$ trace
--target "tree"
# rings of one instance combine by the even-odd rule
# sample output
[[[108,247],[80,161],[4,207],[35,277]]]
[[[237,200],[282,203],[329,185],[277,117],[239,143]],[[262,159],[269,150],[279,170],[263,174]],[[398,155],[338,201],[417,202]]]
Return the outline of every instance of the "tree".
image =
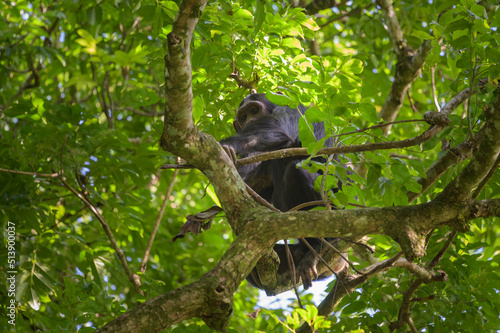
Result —
[[[319,1],[272,2],[256,1],[209,2],[205,0],[121,2],[63,1],[19,1],[1,5],[1,131],[0,206],[3,238],[2,263],[2,327],[13,330],[128,332],[168,330],[182,332],[220,330],[239,332],[246,331],[337,331],[495,331],[500,327],[498,285],[500,185],[500,95],[498,91],[500,10],[495,1],[428,2],[394,3],[386,0],[349,2]],[[260,204],[247,190],[234,165],[216,141],[232,134],[233,112],[243,97],[254,88],[279,104],[311,106],[299,125],[303,147],[263,154],[238,161],[238,165],[281,156],[335,154],[355,172],[349,176],[336,160],[310,167],[325,171],[317,185],[337,208],[281,213]],[[307,306],[288,315],[279,309],[252,313],[257,292],[242,282],[255,265],[267,282],[266,291],[274,294],[294,287],[289,275],[276,277],[271,249],[278,240],[304,237],[340,237],[339,250],[349,250],[350,271],[339,275],[328,287],[328,294],[316,309],[307,295],[301,297]],[[170,243],[188,216],[215,204],[225,212],[194,225],[211,230]],[[310,138],[307,123],[321,121],[338,145],[327,149]],[[322,257],[329,264],[339,257],[331,248]],[[327,191],[340,181],[346,185],[337,194]],[[318,272],[328,272],[327,265],[321,264]]]

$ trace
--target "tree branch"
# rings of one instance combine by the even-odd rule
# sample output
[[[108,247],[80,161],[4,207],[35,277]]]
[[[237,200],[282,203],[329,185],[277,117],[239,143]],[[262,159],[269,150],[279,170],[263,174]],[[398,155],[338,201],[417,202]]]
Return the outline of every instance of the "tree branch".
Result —
[[[167,190],[165,194],[165,198],[163,202],[150,235],[140,267],[141,272],[145,272],[147,265],[149,254],[151,250],[156,233],[158,229],[163,216],[167,205],[170,200],[169,199],[179,170],[178,169],[174,171]]]
[[[413,296],[420,286],[425,283],[442,282],[448,280],[447,276],[444,272],[440,271],[435,275],[425,269],[405,260],[401,262],[401,267],[407,268],[412,274],[419,276],[416,280],[412,282],[407,290],[404,294],[397,321],[390,323],[391,331],[403,327],[407,323],[412,331],[417,331],[410,316],[410,303],[414,300]],[[446,250],[448,249],[457,233],[458,232],[454,231],[449,234],[447,241],[428,266],[429,269],[433,269],[441,259]]]
[[[195,129],[192,117],[192,103],[193,99],[192,88],[191,47],[191,40],[194,29],[199,19],[206,4],[207,0],[189,0],[181,3],[177,17],[173,25],[172,30],[167,36],[168,44],[168,51],[165,57],[165,84],[166,94],[164,130],[161,142],[163,148],[168,150],[172,144],[168,138],[179,139],[171,136],[171,130],[175,128],[178,131],[186,130],[191,131]]]
[[[402,31],[391,1],[392,0],[377,0],[376,2],[381,8],[384,14],[386,20],[387,26],[388,31],[393,42],[395,51],[399,60],[404,56],[406,52],[407,44],[405,43]]]
[[[431,48],[431,44],[430,41],[426,40],[415,54],[411,56],[405,56],[398,60],[394,77],[394,82],[382,108],[379,117],[384,120],[390,122],[395,120],[399,111],[403,105],[404,97],[409,87],[418,76],[424,63],[426,57]],[[386,127],[383,133],[387,133],[390,129],[390,127]]]
[[[232,161],[213,137],[199,131],[194,125],[192,118],[192,103],[193,99],[190,54],[190,46],[193,30],[201,15],[207,0],[184,0],[179,8],[179,12],[173,24],[172,31],[168,36],[168,51],[165,57],[166,101],[165,110],[164,129],[160,142],[163,149],[183,158],[202,171],[209,179],[215,188],[230,224],[236,234],[239,230],[239,218],[245,209],[258,206],[247,193],[245,184],[238,173]]]
[[[407,195],[409,203],[413,202],[420,194],[424,192],[442,176],[450,167],[470,158],[472,156],[474,149],[473,143],[469,140],[468,140],[449,150],[436,162],[426,171],[426,177],[419,178],[418,183],[422,186],[422,190],[418,193],[407,191]],[[476,142],[481,142],[484,136],[484,128],[475,136]]]
[[[146,112],[130,107],[124,107],[123,110],[127,110],[131,111],[135,114],[142,116],[149,117],[160,117],[165,113],[152,111],[150,112]]]
[[[403,254],[401,251],[391,258],[369,266],[363,269],[361,273],[345,278],[341,283],[338,278],[333,288],[323,300],[318,307],[318,314],[324,316],[329,316],[334,310],[343,298],[353,291],[358,286],[366,282],[369,278],[390,268]],[[311,328],[306,323],[297,330],[297,333],[307,333],[312,332]]]
[[[304,211],[285,213],[274,212],[264,208],[248,209],[242,218],[247,222],[240,231],[239,235],[216,266],[202,278],[194,283],[148,301],[109,323],[97,332],[126,332],[138,330],[155,331],[175,324],[185,319],[194,317],[203,318],[209,327],[215,329],[222,329],[229,316],[233,293],[261,256],[268,252],[278,239],[306,237],[333,237],[346,235],[386,234],[394,238],[405,230],[402,226],[408,226],[417,231],[428,230],[444,225],[453,223],[456,219],[463,218],[471,219],[479,217],[498,216],[500,212],[500,198],[465,204],[444,204],[433,202],[407,207],[392,207],[329,211]],[[372,266],[362,271],[362,275],[347,283],[346,288],[338,288],[336,292],[343,295],[356,286],[366,281],[368,277],[392,265],[395,260],[382,267]],[[339,301],[340,296],[330,295],[329,299]],[[212,306],[206,306],[207,300]]]
[[[324,9],[340,6],[339,5],[336,1],[337,0],[312,0],[306,7],[305,5],[305,10],[308,15],[313,15]]]
[[[29,175],[38,177],[49,178],[55,178],[59,177],[59,174],[57,173],[53,173],[49,174],[45,173],[39,173],[29,172],[14,170],[0,168],[0,172],[12,173],[14,174]]]
[[[428,53],[431,48],[431,44],[429,40],[425,40],[417,52],[414,52],[406,43],[394,10],[391,0],[377,0],[377,4],[380,6],[384,13],[388,28],[389,33],[394,45],[398,60],[394,77],[394,82],[382,108],[379,117],[387,121],[394,121],[399,111],[403,104],[405,94],[412,83],[419,75]],[[391,127],[387,127],[383,132],[387,134]]]
[[[351,10],[352,11],[346,12],[333,18],[329,20],[325,23],[320,26],[320,28],[322,28],[334,22],[342,19],[343,18],[347,17],[360,13],[364,10],[370,8],[373,4],[371,3],[363,7],[359,7]],[[307,13],[309,14],[309,11],[306,6]]]
[[[448,202],[453,201],[465,201],[472,191],[488,174],[495,164],[500,152],[500,89],[497,89],[497,95],[493,103],[493,107],[485,110],[486,121],[485,134],[484,138],[478,148],[475,152],[471,161],[458,176],[454,178],[438,196],[436,199]]]
[[[81,200],[84,204],[94,215],[98,219],[119,259],[122,266],[128,278],[131,282],[134,287],[136,292],[142,295],[144,295],[143,291],[140,289],[141,285],[140,278],[137,274],[133,273],[128,265],[127,260],[124,255],[119,246],[106,220],[94,205],[90,201],[86,196],[79,192],[70,185],[66,180],[64,176],[63,161],[63,156],[68,136],[67,134],[61,149],[60,164],[60,169],[58,174],[58,178],[64,186],[68,189],[77,197]]]
[[[429,140],[442,129],[438,126],[431,126],[429,129],[420,135],[414,138],[397,141],[368,143],[359,145],[341,146],[329,148],[323,148],[318,151],[316,155],[344,154],[347,153],[354,153],[368,151],[382,150],[404,148],[419,145]],[[240,166],[268,160],[288,157],[293,156],[308,156],[307,148],[287,148],[289,149],[284,149],[260,154],[238,160],[236,165]]]

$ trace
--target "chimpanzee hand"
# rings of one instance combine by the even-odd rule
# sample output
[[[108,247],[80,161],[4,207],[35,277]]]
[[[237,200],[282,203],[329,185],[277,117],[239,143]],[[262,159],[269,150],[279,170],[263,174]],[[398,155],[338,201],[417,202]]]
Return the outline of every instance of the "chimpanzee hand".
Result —
[[[237,156],[234,148],[227,145],[222,145],[222,147],[226,153],[230,158],[233,162],[235,165],[237,161]]]
[[[312,281],[319,280],[326,278],[335,272],[335,273],[339,273],[345,270],[349,266],[345,259],[347,257],[347,253],[345,252],[331,264],[330,269],[318,276],[317,267],[319,260],[318,256],[312,251],[307,251],[298,261],[296,273],[301,279],[303,285],[306,290],[312,286]],[[328,248],[317,242],[317,239],[307,239],[308,243],[314,248],[317,254],[324,255]],[[332,246],[336,247],[340,240],[339,238],[327,238],[323,240],[327,240]]]
[[[303,286],[305,290],[309,289],[312,285],[312,281],[318,279],[318,274],[316,266],[318,262],[318,258],[312,252],[308,252],[300,261],[297,267],[297,273],[301,279]]]

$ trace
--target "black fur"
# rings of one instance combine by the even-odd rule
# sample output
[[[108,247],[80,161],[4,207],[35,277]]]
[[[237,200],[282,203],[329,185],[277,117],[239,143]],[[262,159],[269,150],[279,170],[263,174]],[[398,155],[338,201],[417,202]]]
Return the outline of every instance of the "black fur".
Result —
[[[285,106],[279,106],[266,99],[265,94],[251,94],[242,101],[238,109],[234,124],[237,134],[219,142],[228,149],[233,149],[240,158],[250,156],[257,153],[301,146],[299,135],[298,123],[301,116],[305,114],[306,110],[302,105],[295,109]],[[246,183],[261,196],[280,210],[285,212],[298,205],[307,202],[321,200],[321,195],[313,189],[315,179],[321,174],[317,173],[313,174],[295,165],[308,157],[295,157],[286,158],[266,161],[240,167],[238,171]],[[298,272],[306,289],[311,286],[317,260],[303,242],[292,246],[292,252]],[[324,123],[314,123],[313,127],[315,136],[317,140],[325,137]],[[287,269],[286,258],[280,246],[276,245],[275,250],[280,250],[278,254],[282,263],[280,270]],[[319,253],[322,243],[317,239],[308,238],[307,240]],[[262,288],[256,280],[250,275],[248,279],[255,286]],[[324,145],[332,147],[332,140],[328,139]],[[326,161],[321,157],[314,160]]]

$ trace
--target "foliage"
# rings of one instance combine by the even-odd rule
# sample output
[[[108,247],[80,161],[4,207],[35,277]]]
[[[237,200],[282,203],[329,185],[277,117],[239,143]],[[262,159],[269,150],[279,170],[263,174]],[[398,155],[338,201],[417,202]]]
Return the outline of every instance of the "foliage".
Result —
[[[232,231],[223,218],[217,218],[209,231],[170,243],[188,216],[219,202],[203,173],[196,170],[182,170],[175,178],[173,170],[159,170],[163,164],[175,163],[176,157],[161,150],[157,144],[162,130],[162,113],[165,102],[164,61],[168,38],[180,1],[19,1],[0,4],[0,110],[0,169],[29,172],[29,175],[0,171],[0,221],[5,245],[8,241],[8,221],[16,224],[15,268],[7,268],[8,247],[0,249],[2,281],[16,270],[17,331],[92,331],[144,301],[197,280],[214,266],[234,239]],[[379,113],[392,86],[397,58],[380,8],[369,0],[350,2],[320,12],[319,17],[307,16],[302,8],[271,1],[247,1],[209,2],[204,11],[192,41],[193,118],[199,129],[219,139],[232,134],[234,111],[246,92],[229,77],[232,72],[249,81],[258,77],[258,92],[284,92],[280,95],[268,93],[269,98],[279,104],[311,106],[300,122],[300,139],[312,154],[321,148],[311,133],[309,124],[323,120],[330,135],[342,146],[414,138],[429,126],[423,122],[396,123],[385,138],[381,129],[354,132],[379,123]],[[345,154],[340,161],[365,172],[349,176],[352,182],[330,198],[339,207],[352,210],[351,202],[372,207],[408,205],[407,191],[419,193],[421,186],[417,181],[449,147],[454,147],[476,134],[485,120],[483,111],[491,101],[500,69],[500,11],[493,1],[417,1],[394,4],[407,44],[416,50],[426,38],[433,45],[421,73],[410,89],[397,120],[421,119],[424,111],[435,110],[432,89],[440,106],[468,86],[478,91],[449,117],[452,124],[422,145],[394,151],[384,150]],[[449,274],[448,282],[423,285],[415,295],[423,299],[433,294],[434,300],[415,303],[411,312],[416,326],[429,332],[488,332],[500,328],[498,218],[473,220],[469,231],[458,235],[437,268]],[[414,278],[406,269],[392,269],[373,278],[342,300],[333,317],[324,320],[306,297],[307,309],[264,310],[255,319],[245,316],[254,310],[258,293],[243,283],[234,299],[234,312],[227,332],[294,331],[304,319],[325,331],[358,331],[389,332],[387,322],[396,320],[403,294]],[[169,201],[144,273],[139,273],[145,296],[136,293],[96,215],[69,188],[78,190],[102,214],[133,272],[139,272],[148,240],[164,200]],[[348,182],[345,170],[333,159],[329,164],[309,166],[326,172],[325,180],[315,186],[329,188]],[[468,162],[455,164],[414,202],[424,203],[435,197]],[[377,261],[389,258],[399,251],[399,245],[387,236],[373,235],[368,243],[374,247]],[[438,253],[450,229],[437,229],[428,240],[427,255],[419,260],[426,264]],[[500,176],[497,171],[477,198],[497,198],[500,192]],[[174,327],[171,332],[204,332],[211,331],[197,318]],[[8,296],[5,284],[0,287],[1,308],[7,312]],[[370,265],[354,252],[349,256],[359,269]],[[1,315],[0,326],[13,330],[5,315]],[[321,55],[310,52],[313,43],[320,46]],[[478,84],[483,78],[491,82],[479,90]],[[56,176],[63,171],[68,187]],[[175,181],[172,193],[167,192],[170,182]]]

